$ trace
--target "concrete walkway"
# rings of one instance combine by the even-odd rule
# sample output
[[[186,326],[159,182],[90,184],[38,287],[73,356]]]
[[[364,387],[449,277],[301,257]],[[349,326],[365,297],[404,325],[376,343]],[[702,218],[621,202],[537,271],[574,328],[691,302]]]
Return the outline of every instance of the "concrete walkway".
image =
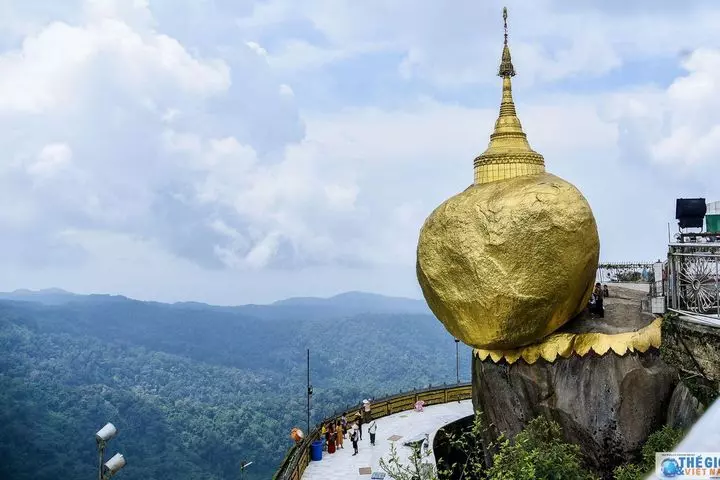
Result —
[[[344,448],[331,455],[324,451],[322,461],[311,462],[303,475],[302,480],[336,480],[359,479],[368,480],[372,472],[381,472],[379,461],[380,457],[388,458],[391,444],[395,442],[399,457],[406,461],[411,451],[402,444],[409,440],[423,437],[427,433],[432,441],[437,430],[445,425],[473,414],[471,399],[458,402],[453,402],[425,407],[424,412],[406,411],[391,415],[377,420],[378,427],[375,446],[370,445],[367,425],[363,425],[363,439],[359,444],[359,455],[353,456],[352,443],[346,438],[344,442]],[[385,480],[391,480],[390,476],[385,476]]]

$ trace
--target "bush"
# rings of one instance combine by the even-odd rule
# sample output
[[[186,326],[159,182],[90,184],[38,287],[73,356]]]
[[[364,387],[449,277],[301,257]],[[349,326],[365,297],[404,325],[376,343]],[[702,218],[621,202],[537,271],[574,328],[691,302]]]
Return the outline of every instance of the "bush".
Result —
[[[672,451],[677,444],[681,441],[684,435],[683,431],[666,425],[661,429],[655,432],[649,436],[641,451],[642,458],[640,464],[630,464],[618,467],[613,471],[615,480],[643,480],[649,472],[652,472],[655,467],[655,452],[663,452]]]
[[[439,478],[454,478],[460,480],[596,480],[595,476],[583,467],[579,446],[562,442],[561,428],[558,424],[541,417],[532,420],[512,441],[501,437],[498,444],[492,446],[498,451],[493,457],[493,465],[489,468],[485,468],[482,440],[485,429],[481,413],[476,413],[472,428],[458,436],[453,436],[449,441],[465,454],[466,460],[463,465],[451,465],[440,468],[439,477],[422,472],[422,457],[416,450],[412,453],[408,462],[401,462],[396,451],[392,450],[389,458],[380,460],[381,468],[394,478],[408,480],[416,478],[432,480]]]
[[[539,417],[531,421],[522,432],[517,435],[512,443],[509,439],[501,440],[498,453],[493,456],[493,465],[487,472],[487,480],[588,480],[596,478],[583,467],[579,446],[562,442],[561,429],[557,423]]]
[[[629,465],[618,466],[614,471],[614,480],[641,480],[645,478],[645,470],[636,464],[627,464]]]

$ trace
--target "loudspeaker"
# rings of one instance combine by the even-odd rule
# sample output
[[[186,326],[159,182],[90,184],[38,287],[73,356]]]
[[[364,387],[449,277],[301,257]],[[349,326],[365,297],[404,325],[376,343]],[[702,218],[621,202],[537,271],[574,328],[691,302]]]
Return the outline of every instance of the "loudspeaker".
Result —
[[[707,210],[706,202],[704,198],[696,198],[692,199],[676,199],[676,218],[679,222],[680,228],[703,228],[705,215]]]

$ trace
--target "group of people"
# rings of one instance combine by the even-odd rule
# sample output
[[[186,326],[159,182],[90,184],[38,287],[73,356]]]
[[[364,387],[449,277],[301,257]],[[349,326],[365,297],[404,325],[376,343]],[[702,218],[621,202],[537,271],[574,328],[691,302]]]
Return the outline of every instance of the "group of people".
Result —
[[[601,286],[600,282],[596,283],[591,296],[588,307],[590,313],[595,314],[602,318],[604,317],[604,311],[603,300],[605,297],[609,297],[609,291],[607,285]]]
[[[362,427],[364,423],[368,423],[368,432],[370,436],[370,444],[374,447],[377,428],[377,424],[371,415],[371,406],[369,400],[363,400],[363,407],[356,413],[353,421],[350,424],[344,414],[338,422],[330,422],[322,426],[321,432],[324,450],[331,454],[335,453],[337,449],[344,449],[344,439],[347,437],[351,441],[354,451],[353,456],[359,454],[358,445],[363,437],[363,431]]]

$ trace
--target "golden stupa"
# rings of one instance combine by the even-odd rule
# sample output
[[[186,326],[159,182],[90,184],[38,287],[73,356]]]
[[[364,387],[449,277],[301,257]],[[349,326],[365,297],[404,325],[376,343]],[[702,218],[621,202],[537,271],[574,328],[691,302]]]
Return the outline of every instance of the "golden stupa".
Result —
[[[543,157],[531,148],[517,116],[512,94],[511,78],[515,75],[507,39],[507,10],[503,9],[505,39],[499,73],[503,84],[500,111],[487,150],[474,160],[474,184],[437,207],[427,219],[421,229],[417,251],[417,276],[428,305],[451,334],[465,343],[479,349],[512,349],[537,342],[556,330],[584,309],[592,292],[599,255],[599,241],[595,219],[589,204],[576,187],[560,178],[546,172]]]

